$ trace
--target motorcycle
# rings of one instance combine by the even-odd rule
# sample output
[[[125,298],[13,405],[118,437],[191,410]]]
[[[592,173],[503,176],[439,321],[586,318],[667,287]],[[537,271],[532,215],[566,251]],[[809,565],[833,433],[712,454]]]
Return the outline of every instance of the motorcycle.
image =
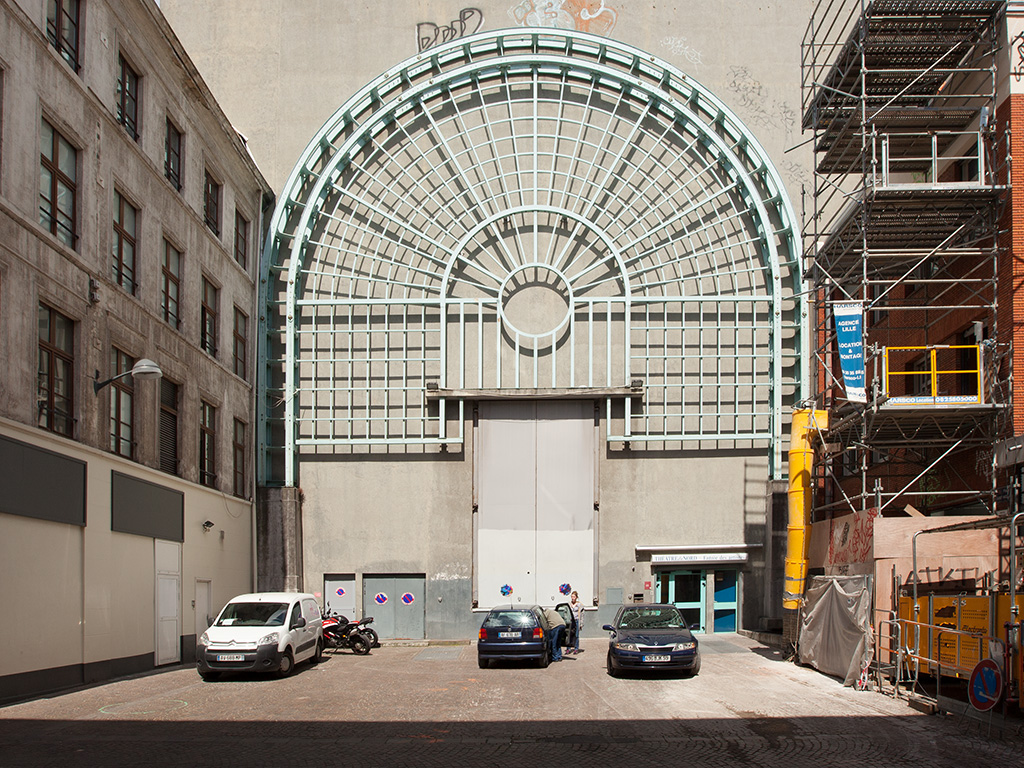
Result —
[[[348,622],[345,617],[332,614],[323,618],[322,625],[323,638],[325,647],[334,649],[347,648],[359,655],[364,655],[370,653],[371,641],[363,632],[359,631],[359,623]]]
[[[369,641],[372,648],[380,647],[379,638],[375,630],[368,625],[374,621],[373,617],[366,617],[355,622],[354,623],[358,631],[362,633]],[[347,617],[341,616],[342,622]]]

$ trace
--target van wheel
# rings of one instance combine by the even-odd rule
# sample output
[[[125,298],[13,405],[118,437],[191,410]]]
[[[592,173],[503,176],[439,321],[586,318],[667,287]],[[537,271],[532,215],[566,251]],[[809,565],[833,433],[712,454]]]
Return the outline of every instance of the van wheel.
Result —
[[[294,659],[291,651],[287,650],[284,654],[281,659],[278,676],[282,678],[288,677],[294,671]]]
[[[315,665],[319,664],[322,660],[323,652],[323,645],[321,640],[317,640],[316,647],[313,655],[311,658],[311,664]]]

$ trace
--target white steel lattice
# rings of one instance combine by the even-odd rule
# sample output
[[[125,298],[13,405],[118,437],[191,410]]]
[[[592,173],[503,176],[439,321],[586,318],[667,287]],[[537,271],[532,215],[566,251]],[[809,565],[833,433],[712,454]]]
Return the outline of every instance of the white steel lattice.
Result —
[[[637,50],[603,38],[545,30],[477,35],[431,50],[391,70],[355,95],[317,134],[294,170],[271,225],[264,261],[267,452],[283,449],[283,480],[293,482],[295,451],[358,445],[460,444],[468,391],[499,392],[642,389],[605,402],[608,440],[667,443],[690,441],[777,445],[783,399],[801,396],[805,375],[800,350],[799,239],[786,193],[761,147],[724,105],[680,72]]]

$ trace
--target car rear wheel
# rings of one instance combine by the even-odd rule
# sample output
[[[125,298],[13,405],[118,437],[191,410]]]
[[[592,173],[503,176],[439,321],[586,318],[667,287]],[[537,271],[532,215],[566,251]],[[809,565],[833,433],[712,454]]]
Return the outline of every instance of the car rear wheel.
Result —
[[[542,656],[538,662],[538,666],[543,669],[548,667],[550,663],[550,654],[548,650],[545,650]]]
[[[611,658],[611,654],[609,653],[606,660],[607,672],[610,676],[614,678],[619,676],[619,671],[613,665]]]
[[[490,660],[482,658],[478,656],[478,665],[480,669],[487,669],[490,664]]]

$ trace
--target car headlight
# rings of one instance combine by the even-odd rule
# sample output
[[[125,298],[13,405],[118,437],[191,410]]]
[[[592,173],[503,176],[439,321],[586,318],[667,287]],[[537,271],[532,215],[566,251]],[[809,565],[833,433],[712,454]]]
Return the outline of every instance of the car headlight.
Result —
[[[209,645],[209,637],[207,632],[204,632],[201,636],[199,640],[199,644],[204,646]]]
[[[678,651],[683,651],[694,650],[697,645],[693,640],[688,642],[678,643],[674,645],[673,650]]]
[[[279,632],[274,632],[269,634],[268,634],[259,639],[257,645],[277,644],[279,641]]]
[[[620,650],[631,651],[638,652],[638,648],[635,643],[621,642],[615,642],[614,647]]]

